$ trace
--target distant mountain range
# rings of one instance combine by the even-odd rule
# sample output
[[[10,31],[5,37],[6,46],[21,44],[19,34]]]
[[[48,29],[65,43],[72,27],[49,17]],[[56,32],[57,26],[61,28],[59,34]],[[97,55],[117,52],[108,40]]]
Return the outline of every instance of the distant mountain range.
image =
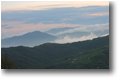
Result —
[[[43,32],[37,31],[33,31],[35,32],[30,32],[26,34],[19,36],[17,36],[9,38],[4,39],[0,42],[2,42],[2,47],[6,47],[17,46],[34,46],[42,44],[48,42],[55,40],[57,38],[54,36]]]
[[[80,27],[69,28],[71,27],[65,27],[63,28],[53,28],[43,32],[37,31],[30,32],[20,36],[16,36],[4,39],[3,38],[1,42],[3,48],[4,47],[8,47],[23,46],[27,46],[31,47],[46,43],[50,42],[55,43],[65,43],[79,41],[88,40],[93,38],[100,37],[107,34],[107,35],[109,34],[109,30],[108,29],[104,30],[90,31],[79,31],[82,30],[78,28]],[[91,35],[90,37],[91,33],[95,35],[91,37]],[[65,38],[69,38],[69,41],[68,39],[66,40]],[[85,38],[87,39],[84,39]]]
[[[96,38],[96,39],[79,42],[69,43],[65,44],[47,43],[38,46],[32,47],[26,47],[20,46],[16,47],[4,48],[1,49],[2,63],[2,68],[11,69],[109,69],[109,36],[105,36],[105,37]]]

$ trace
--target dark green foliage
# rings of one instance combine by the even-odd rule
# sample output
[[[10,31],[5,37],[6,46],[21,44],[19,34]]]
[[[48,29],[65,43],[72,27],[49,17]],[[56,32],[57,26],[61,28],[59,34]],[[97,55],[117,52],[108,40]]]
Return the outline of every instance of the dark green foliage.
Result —
[[[93,40],[91,40],[79,42],[64,44],[47,43],[42,45],[31,48],[29,47],[21,47],[23,46],[7,48],[2,48],[2,58],[5,55],[7,55],[7,59],[8,57],[11,61],[11,63],[15,64],[16,67],[13,68],[24,69],[109,69],[109,36],[107,36],[105,37],[97,38]],[[6,62],[3,62],[2,65],[3,66]],[[6,68],[5,66],[4,68]]]
[[[9,58],[8,59],[6,55],[2,55],[1,58],[1,65],[2,63],[1,68],[4,69],[13,69],[17,67],[15,65]]]

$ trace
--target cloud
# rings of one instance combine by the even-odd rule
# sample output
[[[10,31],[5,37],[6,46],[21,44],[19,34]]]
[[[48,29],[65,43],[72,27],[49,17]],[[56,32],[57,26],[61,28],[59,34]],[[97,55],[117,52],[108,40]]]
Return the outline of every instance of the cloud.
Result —
[[[67,7],[76,7],[91,6],[108,6],[109,4],[109,2],[105,1],[99,1],[101,2],[95,1],[81,1],[83,2],[77,1],[68,1],[70,2],[64,1],[58,1],[60,2],[56,1],[50,1],[52,2],[47,1],[49,2],[45,1],[47,2],[41,1],[37,2],[39,1],[6,1],[4,2],[3,0],[2,5],[2,11],[11,11],[26,10],[42,10],[54,8]]]
[[[38,24],[30,23],[25,23],[17,21],[7,21],[9,22],[5,21],[7,22],[2,21],[2,31],[1,29],[2,33],[2,38],[14,36],[23,34],[28,32],[37,31],[42,31],[50,28],[65,27],[77,27],[81,25],[77,24],[60,24],[62,23],[58,24],[57,23],[55,24],[50,24],[36,23]]]
[[[2,34],[2,38],[9,37],[13,36],[20,35],[30,32],[35,31],[42,31],[53,28],[61,28],[68,27],[72,27],[72,29],[60,32],[55,35],[59,35],[67,33],[78,32],[78,31],[87,32],[97,31],[109,29],[109,25],[108,23],[104,24],[87,25],[73,24],[61,23],[51,24],[37,23],[27,23],[16,21],[7,21],[9,22],[5,21],[2,21],[2,31],[1,29]]]
[[[97,17],[93,17],[89,18],[88,16],[84,17],[83,14],[89,14],[91,13],[92,15],[96,13],[98,15],[96,12],[99,12],[99,15],[103,13],[101,12],[108,11],[109,9],[109,7],[103,6],[105,7],[97,6],[88,6],[90,7],[72,8],[64,8],[45,10],[31,10],[27,11],[27,10],[22,11],[10,12],[2,12],[1,20],[2,28],[2,38],[14,36],[19,35],[21,35],[28,32],[35,31],[43,31],[47,29],[54,28],[70,27],[74,27],[75,28],[67,31],[64,31],[57,34],[71,33],[75,31],[87,31],[89,32],[94,31],[98,29],[98,30],[109,29],[109,24],[108,26],[103,24],[108,23],[109,23],[109,17],[104,16],[103,18],[102,16],[95,18]],[[41,7],[47,5],[49,4],[46,4],[42,4],[38,7]],[[60,5],[58,4],[50,4],[48,5],[51,6]],[[12,2],[7,4],[12,4],[17,5]],[[24,3],[22,2],[18,3],[19,5]],[[37,7],[39,6],[37,5],[36,5]],[[34,7],[36,6],[31,6]],[[4,3],[3,1],[2,3]]]
[[[92,32],[88,35],[85,35],[78,38],[68,37],[70,36],[65,36],[64,38],[58,39],[53,42],[57,43],[62,43],[60,44],[69,43],[76,42],[80,41],[91,40],[95,38],[97,38],[97,36],[93,33]]]
[[[95,13],[87,14],[86,16],[96,17],[105,16],[109,16],[109,12],[99,12]]]
[[[85,32],[91,32],[98,31],[109,30],[109,23],[105,23],[107,24],[101,24],[87,25],[79,25],[79,26],[72,29],[71,29],[57,33],[56,35],[61,35],[67,33],[80,32],[80,31]]]
[[[89,7],[73,8],[72,7],[66,8],[58,8],[46,10],[28,10],[8,12],[2,12],[1,20],[4,21],[4,20],[8,22],[9,21],[17,21],[27,23],[44,23],[48,24],[49,23],[53,24],[60,23],[75,24],[99,24],[108,23],[109,21],[109,16],[106,15],[107,16],[96,16],[99,15],[105,15],[107,11],[109,11],[109,7],[107,6],[102,7],[100,6],[89,6]]]

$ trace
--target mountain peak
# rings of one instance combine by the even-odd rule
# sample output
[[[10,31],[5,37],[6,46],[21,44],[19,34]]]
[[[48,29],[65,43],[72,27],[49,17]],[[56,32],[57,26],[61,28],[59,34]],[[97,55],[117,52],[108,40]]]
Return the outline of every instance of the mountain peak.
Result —
[[[38,31],[32,31],[34,32],[30,32],[23,35],[30,34],[40,34],[44,32]]]
[[[30,32],[20,36],[16,36],[9,38],[5,38],[7,39],[2,40],[2,47],[6,47],[19,46],[34,46],[42,44],[48,42],[52,41],[56,39],[56,36],[50,35],[50,34],[38,31],[33,31],[35,32]]]
[[[29,32],[32,33],[43,33],[40,31],[32,31],[34,32]]]

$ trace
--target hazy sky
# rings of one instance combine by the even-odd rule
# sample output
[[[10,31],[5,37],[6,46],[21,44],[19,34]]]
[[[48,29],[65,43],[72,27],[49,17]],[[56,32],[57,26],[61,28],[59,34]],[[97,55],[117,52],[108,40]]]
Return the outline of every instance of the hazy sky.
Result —
[[[2,12],[1,10],[2,17],[1,15],[2,31],[2,38],[10,37],[13,36],[23,34],[29,32],[38,30],[41,31],[46,30],[51,28],[66,27],[80,27],[83,25],[94,25],[99,24],[97,25],[105,24],[109,24],[109,2],[91,2],[93,1],[88,2],[84,1],[80,2],[73,1],[67,2],[24,2],[16,2],[10,1],[12,2],[8,2],[4,1],[6,2],[2,2],[1,8]]]
[[[95,2],[89,1],[81,1],[83,2],[77,1],[73,1],[65,2],[67,1],[62,2],[58,1],[60,2],[57,1],[57,2],[50,1],[52,2],[36,2],[38,1],[34,2],[30,1],[32,2],[28,1],[30,2],[26,1],[28,2],[24,1],[24,2],[15,1],[17,2],[14,1],[8,2],[4,1],[6,2],[2,2],[2,11],[6,11],[17,10],[36,10],[40,9],[38,10],[42,9],[40,10],[53,8],[66,7],[76,7],[91,6],[108,6],[109,4],[109,2],[105,1],[107,2],[103,1],[96,2],[94,1]]]

